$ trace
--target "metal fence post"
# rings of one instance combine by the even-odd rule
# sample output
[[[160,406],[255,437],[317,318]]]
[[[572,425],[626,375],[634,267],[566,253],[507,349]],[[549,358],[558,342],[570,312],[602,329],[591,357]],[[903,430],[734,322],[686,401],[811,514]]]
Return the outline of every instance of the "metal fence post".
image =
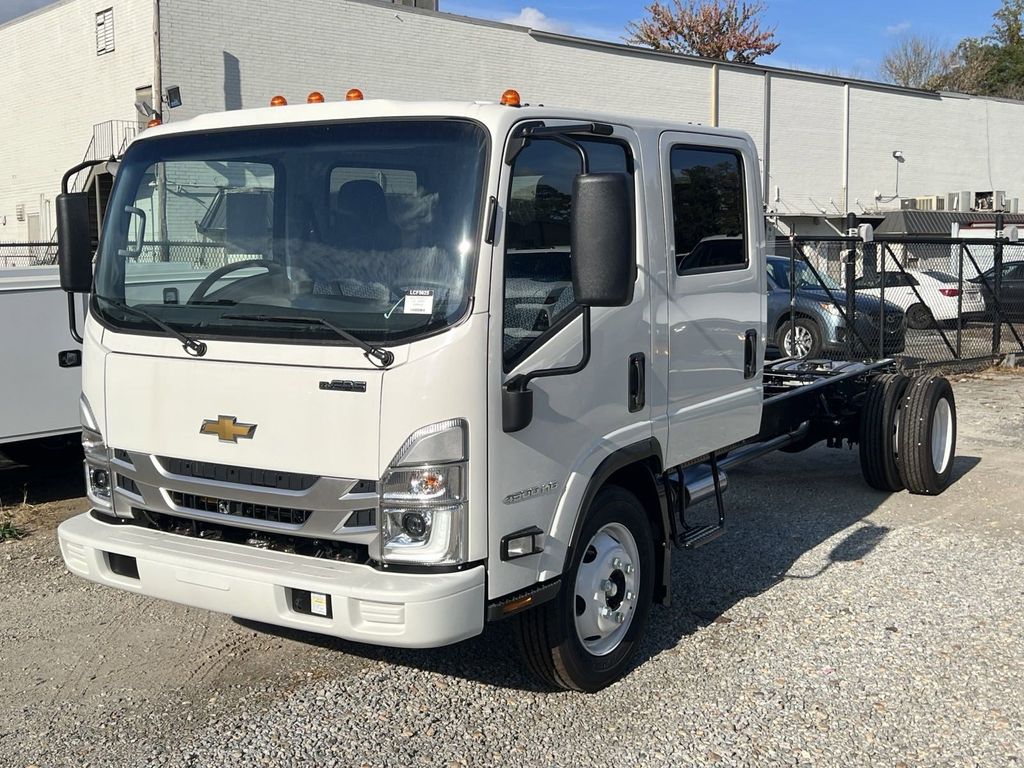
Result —
[[[790,299],[790,311],[789,315],[790,325],[790,345],[793,351],[795,355],[796,347],[796,278],[795,255],[796,251],[795,236],[795,231],[791,230],[790,239],[790,256],[789,277]],[[791,355],[784,347],[781,351],[783,357],[787,357]]]
[[[1003,257],[1004,217],[1000,212],[995,218],[995,238],[993,252],[994,259],[993,292],[997,306],[1001,305],[1002,297],[1001,293]],[[992,330],[992,354],[997,355],[1001,353],[1002,313],[997,311],[995,315]]]
[[[963,275],[964,261],[963,244],[961,243],[958,249],[959,256],[958,265],[958,288],[957,297],[958,301],[957,320],[956,351],[956,355],[957,359],[962,359],[962,341],[963,319],[963,298],[964,284]]]
[[[857,215],[851,212],[847,212],[846,221],[847,235],[851,240],[848,245],[844,267],[845,272],[844,276],[846,292],[846,321],[849,326],[846,331],[846,353],[847,359],[853,359],[853,339],[855,332],[854,326],[856,321],[855,300],[856,256],[856,244],[852,239],[857,237],[858,232]],[[870,350],[864,349],[864,355],[870,355]]]

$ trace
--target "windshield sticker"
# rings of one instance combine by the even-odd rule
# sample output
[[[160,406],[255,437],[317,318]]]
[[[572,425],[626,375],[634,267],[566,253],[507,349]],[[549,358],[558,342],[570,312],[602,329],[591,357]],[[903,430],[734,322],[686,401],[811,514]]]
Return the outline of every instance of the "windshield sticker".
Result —
[[[429,315],[433,313],[434,294],[433,290],[410,289],[405,293],[404,314],[422,314]]]

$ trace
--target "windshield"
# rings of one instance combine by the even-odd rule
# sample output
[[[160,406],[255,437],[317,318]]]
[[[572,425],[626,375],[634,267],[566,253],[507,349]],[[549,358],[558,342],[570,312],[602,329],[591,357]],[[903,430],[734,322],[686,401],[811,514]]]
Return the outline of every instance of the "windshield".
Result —
[[[797,289],[808,290],[824,290],[823,285],[833,291],[842,289],[841,285],[819,268],[818,272],[819,280],[809,266],[801,260],[795,260],[796,282]],[[790,263],[789,259],[769,258],[768,263],[768,272],[770,277],[779,288],[790,289]]]
[[[107,213],[97,269],[93,309],[103,321],[118,328],[155,332],[153,321],[119,306],[140,307],[177,330],[194,335],[346,343],[327,325],[317,322],[290,322],[289,318],[319,318],[365,341],[387,344],[439,331],[457,321],[468,308],[477,255],[488,143],[484,129],[467,121],[422,119],[292,126],[180,135],[135,143],[125,156]]]

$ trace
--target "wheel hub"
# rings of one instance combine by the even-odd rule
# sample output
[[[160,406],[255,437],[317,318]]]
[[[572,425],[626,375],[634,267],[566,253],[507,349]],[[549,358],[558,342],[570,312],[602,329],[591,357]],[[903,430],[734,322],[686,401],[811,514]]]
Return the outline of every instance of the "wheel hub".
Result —
[[[813,343],[813,339],[809,330],[801,326],[798,326],[794,329],[790,329],[786,332],[784,346],[787,355],[793,357],[805,357],[810,353]]]
[[[616,522],[601,528],[589,542],[577,572],[575,588],[575,626],[580,641],[589,652],[595,655],[607,655],[621,644],[631,622],[636,604],[639,581],[639,554],[635,540],[627,528]]]

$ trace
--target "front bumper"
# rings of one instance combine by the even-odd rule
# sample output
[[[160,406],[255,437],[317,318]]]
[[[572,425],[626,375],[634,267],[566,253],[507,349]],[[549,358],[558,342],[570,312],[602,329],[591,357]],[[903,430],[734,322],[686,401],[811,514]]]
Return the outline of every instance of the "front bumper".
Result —
[[[481,633],[485,615],[484,567],[478,566],[458,572],[423,575],[381,572],[368,566],[319,559],[222,542],[185,537],[130,525],[100,522],[89,512],[62,522],[57,533],[65,565],[75,574],[104,585],[243,618],[378,645],[415,648],[443,646]],[[296,612],[290,596],[293,589],[331,595],[332,617]],[[110,553],[136,558],[138,578],[118,574],[111,568]]]

